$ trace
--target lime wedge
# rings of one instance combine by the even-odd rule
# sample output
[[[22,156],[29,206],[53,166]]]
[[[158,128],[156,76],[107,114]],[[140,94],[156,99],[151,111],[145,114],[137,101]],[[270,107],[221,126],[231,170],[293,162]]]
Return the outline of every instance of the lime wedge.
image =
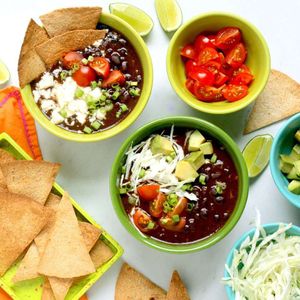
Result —
[[[111,3],[109,7],[111,13],[121,18],[134,28],[141,36],[145,36],[150,33],[153,27],[153,22],[150,16],[140,9],[135,6],[129,4],[123,3]]]
[[[167,32],[171,32],[177,30],[180,26],[182,23],[182,13],[180,8],[176,0],[155,0],[155,4],[156,12],[162,28]]]
[[[10,74],[5,64],[0,60],[0,85],[2,85],[8,82],[10,78]]]
[[[273,137],[268,134],[264,135],[259,135],[250,140],[243,150],[243,156],[245,160],[248,170],[249,177],[251,178],[255,177],[261,173],[268,164],[272,142],[273,142]]]

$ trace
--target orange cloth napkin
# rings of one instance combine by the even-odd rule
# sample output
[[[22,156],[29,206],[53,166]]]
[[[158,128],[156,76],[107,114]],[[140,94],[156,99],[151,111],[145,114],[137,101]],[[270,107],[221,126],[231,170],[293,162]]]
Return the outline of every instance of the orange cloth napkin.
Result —
[[[22,100],[21,95],[18,88],[13,87],[7,87],[7,88],[0,90],[0,133],[5,132],[9,134],[32,158],[37,159],[42,159],[42,155],[40,149],[37,136],[35,124],[33,119],[27,110]],[[0,300],[11,300],[11,299],[0,287]],[[84,295],[80,300],[88,300],[87,296]]]

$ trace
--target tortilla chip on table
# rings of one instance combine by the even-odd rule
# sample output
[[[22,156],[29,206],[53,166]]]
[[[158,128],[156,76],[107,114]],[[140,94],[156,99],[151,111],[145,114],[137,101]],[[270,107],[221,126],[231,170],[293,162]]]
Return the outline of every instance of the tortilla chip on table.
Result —
[[[190,300],[187,289],[186,288],[180,277],[179,273],[176,271],[174,271],[172,275],[172,276],[166,300]]]
[[[0,164],[10,162],[15,160],[15,159],[11,154],[6,151],[2,149],[0,149]],[[8,191],[5,179],[1,170],[1,167],[0,170],[0,192],[4,191]]]

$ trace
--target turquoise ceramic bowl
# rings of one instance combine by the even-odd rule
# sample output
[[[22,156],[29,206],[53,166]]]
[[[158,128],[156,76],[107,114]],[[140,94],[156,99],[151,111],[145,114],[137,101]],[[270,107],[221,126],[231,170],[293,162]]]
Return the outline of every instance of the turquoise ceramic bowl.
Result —
[[[281,193],[290,203],[299,208],[300,208],[300,196],[293,193],[288,190],[288,181],[284,174],[280,171],[279,166],[279,158],[280,154],[289,154],[291,151],[295,143],[294,135],[296,131],[300,128],[300,114],[296,114],[296,115],[290,118],[283,126],[279,131],[276,136],[273,142],[271,150],[270,159],[270,163],[271,173],[274,181],[277,187]]]
[[[110,190],[113,206],[120,221],[129,233],[138,240],[153,248],[171,253],[189,253],[210,247],[226,236],[233,228],[239,219],[244,209],[247,200],[249,184],[247,169],[241,153],[235,142],[220,128],[206,121],[190,117],[185,117],[175,116],[157,120],[147,124],[140,128],[126,139],[122,145],[114,161],[110,178]],[[143,234],[133,225],[124,209],[119,193],[119,179],[121,175],[121,170],[125,160],[125,155],[131,145],[135,145],[142,141],[156,131],[171,127],[172,126],[184,128],[194,128],[208,134],[223,144],[225,148],[230,155],[237,169],[239,180],[239,189],[237,202],[234,210],[227,222],[220,230],[208,237],[201,240],[190,243],[182,244],[173,244],[157,240]]]
[[[231,250],[227,258],[226,263],[229,266],[231,266],[233,258],[234,250],[239,249],[243,241],[249,236],[252,238],[254,234],[255,230],[255,228],[254,228],[244,234],[234,245]],[[272,223],[268,224],[262,225],[265,230],[267,234],[271,234],[275,232],[278,229],[279,223]],[[293,236],[300,236],[300,227],[293,225],[287,232],[288,235]],[[229,286],[225,286],[226,292],[229,300],[235,300],[235,294],[232,289]],[[224,273],[224,277],[228,277],[229,275],[226,269],[225,269]]]

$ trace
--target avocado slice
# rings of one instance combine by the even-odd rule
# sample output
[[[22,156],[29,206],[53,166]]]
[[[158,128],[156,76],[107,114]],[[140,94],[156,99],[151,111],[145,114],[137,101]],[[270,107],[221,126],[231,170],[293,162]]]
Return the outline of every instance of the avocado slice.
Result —
[[[295,134],[295,136],[294,136],[297,141],[300,142],[300,130],[299,128]]]
[[[154,154],[161,154],[168,155],[175,151],[174,150],[171,141],[165,137],[164,137],[160,135],[156,135],[152,140],[151,142],[150,149],[153,155]]]
[[[207,142],[206,142],[200,145],[200,149],[204,154],[205,155],[209,155],[213,154],[213,146],[211,142],[209,141]]]
[[[300,178],[297,174],[296,168],[294,166],[291,171],[288,173],[287,178],[293,180],[300,180]]]
[[[205,163],[205,160],[203,151],[195,151],[197,152],[193,152],[187,155],[187,156],[182,160],[190,162],[194,169],[197,170]]]
[[[197,130],[196,130],[194,131],[193,131],[189,138],[188,143],[188,151],[192,152],[194,151],[198,151],[200,149],[200,145],[206,141],[205,137]]]
[[[280,157],[279,167],[282,172],[286,174],[287,174],[292,170],[293,166],[293,164],[283,161]]]
[[[177,163],[175,171],[175,176],[181,181],[187,180],[190,179],[194,180],[195,179],[198,177],[198,173],[197,172],[190,162],[185,160],[182,160]]]
[[[292,180],[289,184],[288,186],[288,190],[293,193],[299,195],[300,193],[300,181],[296,180]]]

